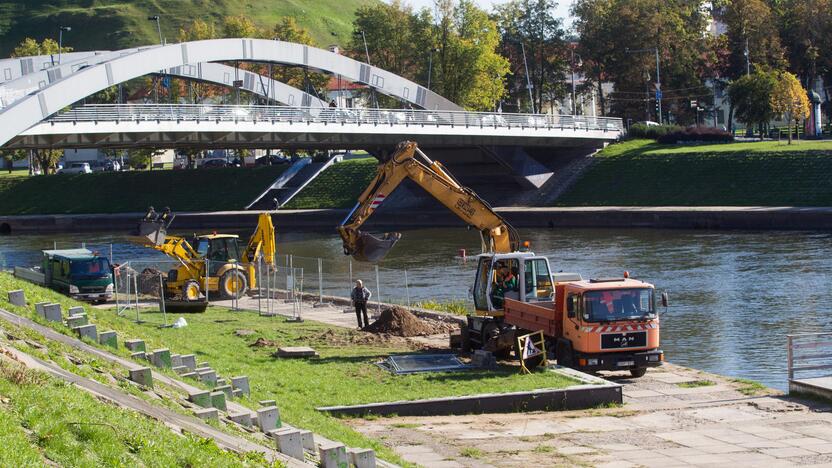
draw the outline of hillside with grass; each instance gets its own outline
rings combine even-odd
[[[374,158],[362,158],[345,161],[331,166],[324,171],[282,208],[289,209],[345,208],[354,206],[358,197],[367,186],[376,174],[378,165],[378,160]]]
[[[828,141],[801,141],[789,146],[784,142],[773,141],[687,146],[661,145],[651,140],[632,140],[610,146],[598,154],[596,163],[555,203],[560,206],[832,206],[832,142]]]
[[[361,5],[373,4],[379,0],[137,0],[8,0],[0,2],[0,26],[3,36],[0,48],[4,58],[25,36],[41,40],[48,36],[57,40],[58,26],[71,26],[72,30],[64,35],[64,44],[78,50],[116,49],[158,43],[158,35],[155,22],[146,20],[148,16],[157,15],[161,17],[162,34],[170,43],[177,40],[179,27],[196,19],[219,23],[224,16],[244,15],[252,19],[259,27],[271,30],[282,16],[294,17],[299,25],[309,30],[316,44],[322,48],[334,43],[344,46],[349,42],[354,14]]]
[[[90,174],[52,175],[28,177],[20,176],[21,172],[5,173],[0,174],[0,215],[51,214],[73,214],[143,212],[151,205],[159,209],[167,205],[176,211],[218,211],[243,209],[267,188],[287,167],[288,167],[287,165],[249,168],[220,168],[216,169],[107,172]]]

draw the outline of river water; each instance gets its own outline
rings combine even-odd
[[[531,242],[533,251],[548,257],[554,271],[580,272],[585,277],[620,276],[624,270],[669,292],[672,305],[662,317],[662,346],[670,362],[730,376],[750,378],[779,389],[786,389],[786,333],[832,331],[832,234],[819,232],[744,232],[629,229],[563,229],[555,230],[520,230],[521,237]],[[403,300],[407,294],[412,301],[424,299],[467,299],[476,263],[455,258],[459,248],[474,254],[480,250],[477,232],[448,228],[405,231],[402,239],[381,265],[381,297]],[[38,263],[40,249],[52,247],[54,241],[64,248],[84,242],[106,254],[112,242],[115,261],[160,259],[160,255],[120,235],[98,233],[0,237],[0,267],[27,266]],[[324,293],[348,294],[348,263],[335,233],[278,233],[278,252],[293,255],[293,264],[304,268],[308,290],[317,290],[317,263],[311,257],[324,257]],[[370,267],[353,265],[353,278],[361,277],[373,290],[376,274]],[[402,274],[406,268],[408,277],[406,293]]]

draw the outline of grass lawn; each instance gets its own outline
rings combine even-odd
[[[15,178],[20,178],[28,176],[28,169],[14,169],[10,172],[3,168],[0,172],[0,179]]]
[[[357,198],[375,176],[378,165],[378,160],[374,158],[362,158],[349,160],[330,166],[306,187],[283,208],[290,209],[343,208],[350,208],[355,205]]]
[[[267,167],[211,169],[201,170],[169,170],[110,172],[88,174],[36,176],[32,177],[0,177],[0,214],[9,215],[38,214],[75,214],[98,213],[141,212],[151,205],[159,209],[168,205],[175,211],[205,211],[242,210],[286,169],[284,165]]]
[[[649,140],[632,140],[610,146],[598,154],[598,161],[563,195],[555,203],[559,206],[778,206],[784,205],[803,206],[832,206],[832,186],[828,182],[832,174],[832,141],[801,141],[791,145],[775,141],[685,146],[661,145]]]
[[[113,329],[119,331],[119,339],[144,338],[149,349],[166,347],[179,354],[195,353],[199,361],[206,361],[224,377],[247,375],[250,379],[252,396],[240,402],[255,408],[254,402],[265,399],[276,399],[284,421],[356,447],[372,447],[384,459],[396,462],[402,461],[380,441],[366,438],[341,420],[314,410],[319,406],[359,404],[363,403],[561,387],[573,384],[573,380],[548,372],[538,372],[525,376],[518,373],[516,367],[506,366],[493,371],[478,370],[458,373],[437,373],[396,376],[382,370],[373,364],[391,353],[411,352],[403,342],[364,342],[366,334],[312,322],[289,324],[278,318],[263,318],[252,312],[234,312],[224,308],[212,307],[204,314],[184,315],[189,325],[182,329],[158,328],[163,319],[159,313],[142,313],[145,323],[137,324],[127,316],[118,318],[112,310],[93,309],[85,305],[93,323],[98,324],[100,330]],[[18,280],[3,272],[0,276],[0,306],[19,313],[24,311],[7,303],[5,291],[23,287],[30,303],[46,300],[69,306],[77,302],[50,291]],[[273,359],[274,347],[251,347],[258,338],[264,338],[282,346],[311,345],[321,354],[320,360]],[[236,330],[252,330],[251,335],[237,337]],[[52,324],[57,330],[68,332],[64,327]],[[128,355],[122,348],[118,354]]]

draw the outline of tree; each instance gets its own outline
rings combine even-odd
[[[832,50],[828,45],[828,39],[832,33],[832,0],[782,0],[774,14],[779,18],[781,36],[791,70],[805,83],[807,89],[812,89],[815,80],[818,75],[822,75],[829,79],[832,71]]]
[[[127,152],[128,161],[130,166],[135,169],[144,169],[151,165],[153,157],[163,154],[164,150],[162,150],[151,148],[135,148],[133,149],[128,149]]]
[[[18,57],[57,54],[59,49],[58,42],[50,38],[47,38],[40,42],[32,38],[25,38],[12,52],[11,57]],[[60,48],[63,53],[71,52],[74,48],[66,46]]]
[[[761,140],[765,134],[764,129],[768,122],[776,116],[772,106],[772,94],[776,84],[777,76],[776,72],[757,71],[750,75],[745,75],[731,83],[728,89],[729,97],[737,119],[752,128],[756,125],[760,132]]]
[[[430,43],[419,43],[414,38],[420,34],[420,30],[430,25],[418,25],[418,20],[411,7],[400,0],[394,0],[389,4],[381,2],[360,7],[357,11],[353,22],[354,32],[348,49],[350,56],[363,62],[367,61],[366,55],[369,54],[371,64],[395,74],[411,79],[417,76],[424,65],[421,60],[423,54],[419,52],[423,49],[430,50],[434,45]],[[364,45],[365,37],[367,46],[366,52]]]
[[[282,66],[275,68],[264,67],[260,66],[260,74],[267,74],[270,69],[273,78],[294,87],[301,89],[305,89],[313,94],[325,88],[329,80],[329,76],[322,73],[310,72],[304,68]],[[298,25],[295,19],[291,17],[282,17],[275,25],[272,30],[273,36],[283,41],[309,45],[315,45],[311,35],[308,30]]]
[[[565,95],[564,79],[572,57],[567,55],[567,50],[560,19],[554,16],[556,5],[555,0],[513,0],[497,7],[498,24],[501,34],[503,52],[510,60],[513,80],[509,78],[510,88],[518,98],[526,99],[528,92],[525,88],[526,74],[521,47],[525,47],[526,51],[529,73],[536,109],[542,110],[544,102],[551,102]]]
[[[222,28],[222,36],[228,38],[256,38],[262,36],[257,27],[250,18],[242,15],[237,16],[228,16],[223,19]]]
[[[793,120],[804,119],[808,117],[810,112],[810,105],[808,96],[805,89],[801,85],[796,76],[788,72],[783,71],[777,73],[774,87],[771,94],[771,106],[773,111],[784,116],[787,122],[789,138],[787,139],[790,145],[792,142],[792,129],[791,125]]]
[[[4,150],[0,151],[0,155],[4,159],[5,163],[8,173],[12,173],[13,163],[14,161],[26,159],[28,152],[27,150]]]
[[[185,25],[179,29],[178,37],[180,42],[214,39],[217,37],[216,29],[213,23],[208,23],[200,19],[196,19],[190,23]]]
[[[32,151],[32,156],[43,175],[56,172],[58,162],[64,153],[62,150],[46,149],[38,149]]]

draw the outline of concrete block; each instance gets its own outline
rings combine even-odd
[[[265,407],[276,406],[276,401],[274,400],[261,400],[260,399],[259,404],[261,407]]]
[[[69,316],[66,321],[67,326],[70,328],[74,328],[89,324],[88,320],[86,315],[77,315],[75,316]]]
[[[188,371],[187,367],[183,366],[179,366],[177,367],[173,367],[172,370],[176,373],[180,375],[184,374],[184,373],[188,372]]]
[[[54,304],[48,304],[43,306],[44,318],[48,321],[59,322],[63,321],[61,305],[52,303]]]
[[[125,347],[129,350],[133,352],[146,352],[146,347],[144,341],[139,339],[131,339],[124,342]]]
[[[247,376],[240,376],[236,377],[231,377],[231,384],[233,388],[242,390],[245,395],[250,395],[249,381]]]
[[[356,468],[376,468],[376,458],[374,450],[370,449],[361,449],[351,448],[347,450],[350,464]]]
[[[307,450],[314,451],[315,447],[314,436],[312,432],[308,430],[299,430],[303,447],[303,448]]]
[[[210,364],[207,362],[201,362],[196,365],[196,369],[203,368],[210,368]]]
[[[34,304],[35,308],[36,315],[41,316],[39,317],[45,318],[44,311],[44,306],[50,303],[47,302],[39,302]]]
[[[277,428],[282,427],[279,411],[276,406],[262,408],[257,410],[257,418],[260,429],[262,432],[266,433]]]
[[[73,331],[81,338],[88,338],[94,342],[98,341],[97,327],[93,324],[89,324],[73,328]]]
[[[224,392],[218,391],[216,392],[211,392],[210,394],[211,402],[213,407],[219,410],[225,411],[227,410],[226,401],[226,396]]]
[[[276,353],[277,357],[284,358],[299,358],[318,357],[318,353],[314,349],[310,347],[280,347]]]
[[[216,385],[216,381],[217,379],[215,371],[211,370],[204,370],[206,371],[197,372],[200,380],[208,385],[212,387]]]
[[[69,316],[78,315],[82,315],[80,314],[86,315],[86,312],[84,308],[80,306],[72,306],[74,307],[70,307],[67,311],[67,315]]]
[[[218,386],[214,387],[214,391],[219,391],[225,393],[226,397],[229,401],[233,397],[232,393],[232,389],[230,385],[220,385],[222,386]]]
[[[209,408],[213,407],[212,402],[211,396],[210,392],[206,391],[197,391],[189,394],[189,401],[195,404],[204,408]]]
[[[300,431],[293,429],[277,429],[279,430],[270,431],[269,435],[275,440],[277,448],[280,452],[286,455],[299,460],[304,460],[304,451],[300,434]]]
[[[218,378],[216,384],[218,386],[222,386],[229,385],[226,379],[224,378]]]
[[[232,397],[235,398],[240,398],[245,395],[243,394],[242,390],[238,389],[233,389],[232,392]]]
[[[155,366],[161,368],[170,368],[173,366],[171,365],[170,350],[165,348],[164,348],[155,350],[154,350],[150,356],[150,362]]]
[[[172,354],[171,357],[171,367],[177,367],[182,366],[181,357],[181,355],[177,354]]]
[[[11,304],[17,306],[26,306],[25,294],[23,290],[13,290],[8,292],[8,299]]]
[[[181,375],[181,377],[187,378],[191,378],[197,380],[199,379],[199,377],[197,373],[193,372],[187,372],[179,375]]]
[[[203,408],[195,411],[195,415],[199,418],[206,421],[211,420],[218,421],[219,417],[218,409],[212,408]]]
[[[474,366],[484,368],[493,368],[497,365],[495,356],[491,352],[483,350],[475,350],[470,363]]]
[[[245,412],[231,413],[229,415],[229,419],[236,423],[248,428],[252,427],[252,422],[251,413],[247,411],[243,411]]]
[[[108,346],[116,349],[118,348],[117,339],[117,333],[114,331],[105,331],[100,333],[98,338],[100,344]]]
[[[141,351],[143,352],[136,352],[132,353],[130,357],[133,359],[138,360],[147,360],[147,356],[145,352]]]
[[[181,365],[187,367],[190,371],[194,371],[196,368],[196,362],[195,355],[191,354],[187,355],[182,355],[181,358]]]
[[[148,367],[142,367],[137,369],[133,369],[129,371],[129,379],[134,382],[149,388],[153,388],[152,370]]]
[[[344,468],[349,466],[349,460],[347,454],[345,445],[340,443],[331,442],[329,443],[323,444],[319,447],[320,465],[323,468]]]

